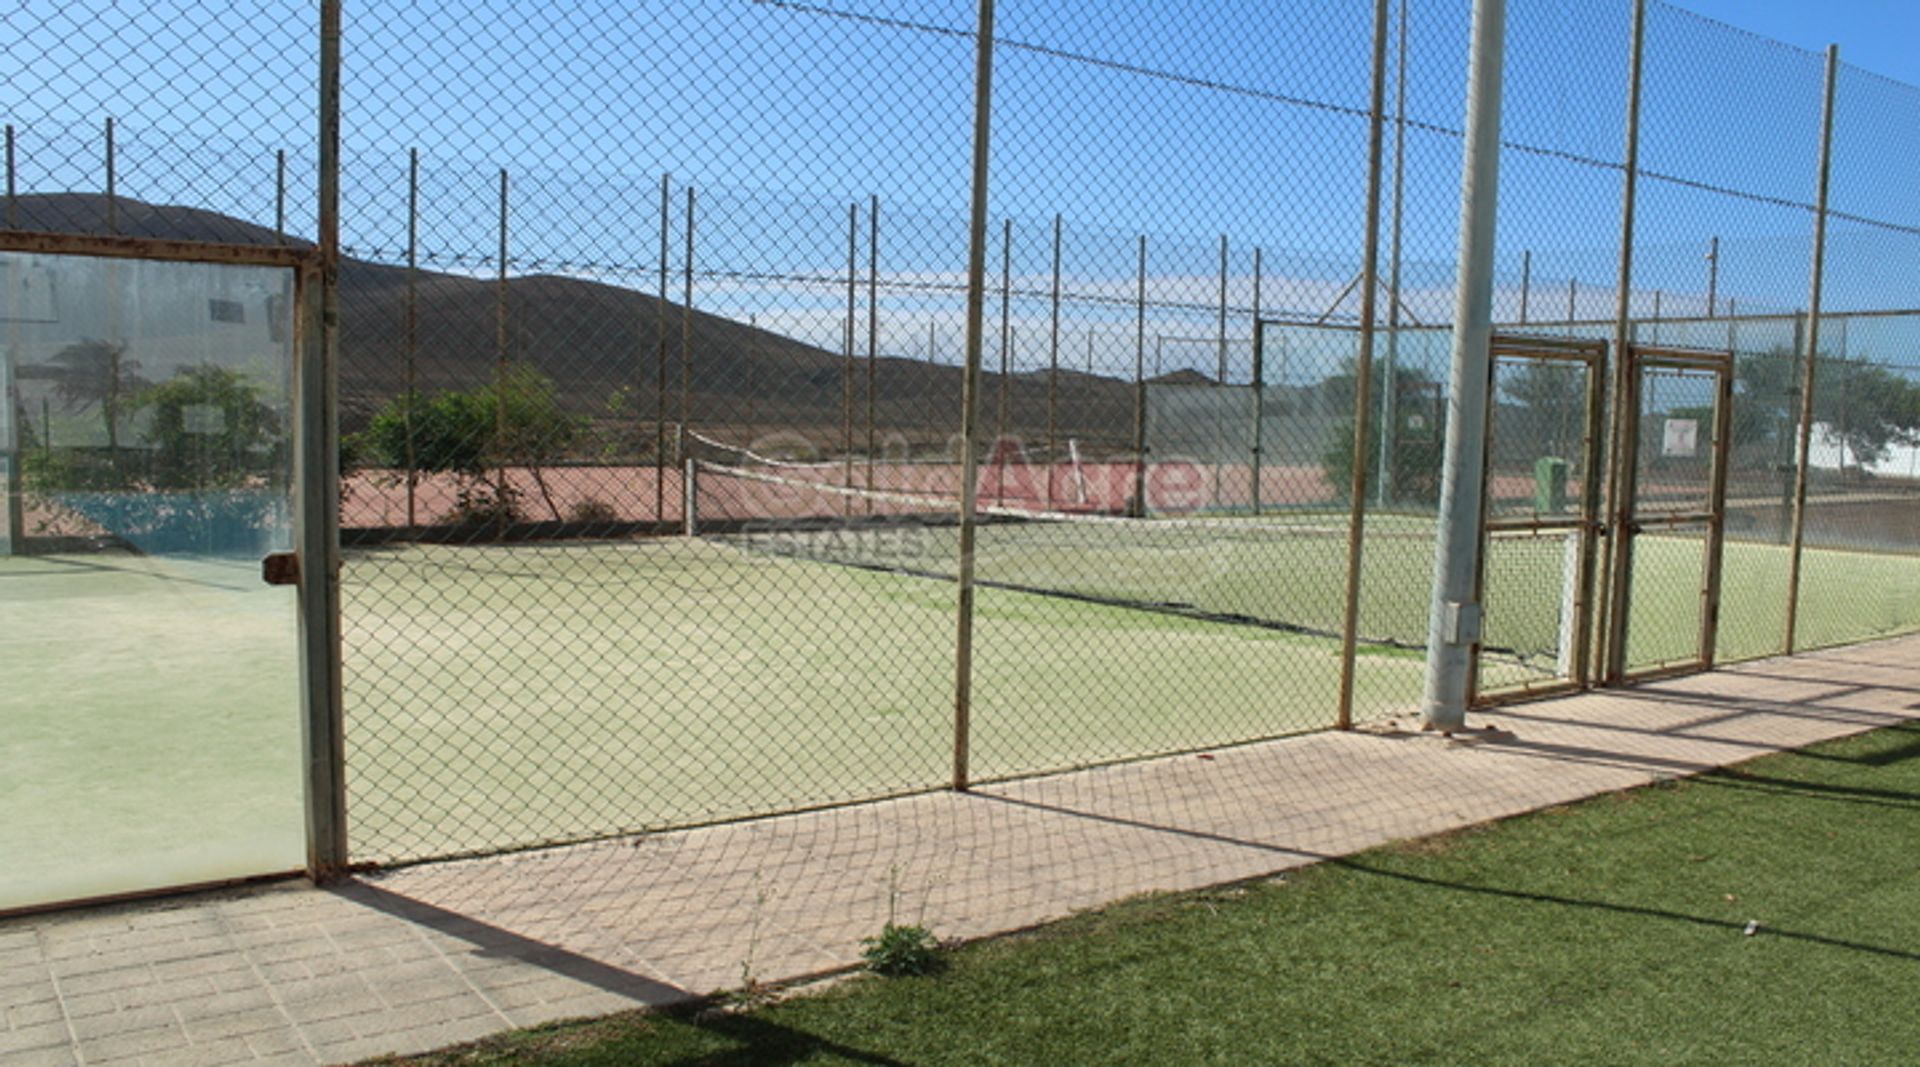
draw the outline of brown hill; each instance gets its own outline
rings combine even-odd
[[[593,281],[537,274],[513,277],[506,283],[507,359],[526,361],[551,379],[568,410],[590,419],[599,431],[595,459],[649,453],[659,416],[691,426],[742,443],[773,433],[801,435],[825,451],[837,451],[845,429],[845,397],[852,392],[854,447],[865,447],[868,363],[698,309],[686,316],[681,306],[640,292]],[[407,386],[409,355],[407,336],[408,276],[405,268],[351,257],[342,260],[340,389],[343,429],[351,432]],[[493,280],[422,270],[414,277],[413,377],[421,392],[483,386],[493,375],[499,352],[500,287]],[[958,367],[884,356],[872,365],[875,436],[905,441],[915,452],[945,448],[959,429],[962,375]],[[1126,451],[1131,434],[1133,384],[1113,378],[1062,371],[1053,384],[1056,436],[1077,438],[1088,455]],[[281,241],[271,229],[192,207],[148,204],[122,197],[114,202],[114,231],[122,235],[259,245]],[[980,380],[980,428],[985,435],[1003,430],[1038,444],[1046,436],[1049,385],[1047,372],[988,373]],[[15,208],[22,229],[108,233],[106,198],[95,194],[34,194],[17,197]],[[662,361],[666,366],[666,391],[660,389]]]

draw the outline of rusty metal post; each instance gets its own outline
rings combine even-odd
[[[1257,246],[1254,251],[1253,300],[1252,314],[1254,331],[1251,376],[1252,392],[1251,489],[1252,512],[1259,517],[1263,507],[1262,495],[1264,427],[1264,325],[1262,318],[1263,249]]]
[[[670,190],[671,174],[663,174],[661,179],[659,221],[659,270],[655,328],[656,340],[656,432],[655,521],[664,524],[667,425],[666,400],[668,389],[667,329],[670,244],[669,240]]]
[[[686,189],[684,227],[683,299],[681,313],[680,386],[677,441],[682,443],[676,451],[676,461],[683,462],[687,459],[686,442],[692,416],[691,366],[693,359],[693,336],[692,323],[694,292],[696,191],[692,185]]]
[[[404,339],[405,417],[404,421],[405,447],[406,522],[410,530],[417,525],[417,486],[419,475],[414,426],[417,403],[417,275],[419,158],[418,148],[410,148],[409,158],[406,286],[404,308]]]
[[[18,427],[19,408],[15,403],[15,367],[19,313],[11,306],[18,294],[18,284],[14,275],[15,268],[10,262],[7,281],[7,308],[8,336],[5,350],[0,352],[0,402],[8,406],[0,414],[0,423],[7,427],[6,438],[0,441],[0,449],[5,451],[5,511],[4,545],[0,545],[0,556],[18,554],[24,550],[25,530],[21,483],[22,475],[21,434]],[[14,127],[9,123],[5,128],[5,169],[6,227],[17,230],[14,144]],[[44,398],[41,425],[42,449],[45,454],[51,455],[51,424],[45,413],[48,407]]]
[[[507,481],[506,416],[505,398],[510,356],[510,330],[508,278],[509,226],[509,176],[506,167],[499,171],[498,216],[498,248],[496,294],[496,356],[494,372],[494,440],[493,445],[496,476],[495,516],[496,538],[504,539],[510,511],[510,488]]]
[[[6,124],[5,129],[5,171],[6,227],[11,230],[18,230],[15,148],[15,130],[12,124]]]
[[[1145,350],[1146,325],[1145,319],[1148,249],[1148,238],[1143,233],[1138,239],[1136,302],[1136,343],[1133,442],[1134,451],[1133,492],[1126,511],[1129,516],[1144,517],[1147,513],[1147,475]]]
[[[878,341],[878,307],[877,300],[880,211],[880,198],[876,194],[870,198],[869,219],[869,242],[865,419],[866,423],[865,458],[865,487],[870,491],[874,489],[874,470],[876,447],[876,400]],[[873,502],[869,499],[866,510],[871,514],[873,510]]]
[[[115,121],[110,115],[105,120],[104,128],[105,144],[104,164],[105,168],[105,227],[108,234],[118,233],[117,220],[117,179]]]
[[[995,504],[1004,504],[1006,454],[1004,449],[1007,430],[1010,378],[1011,347],[1010,300],[1013,224],[1011,219],[1004,219],[1003,224],[1002,249],[1002,273],[1000,291],[1000,320],[999,369],[994,441],[992,455],[995,474]]]
[[[1519,319],[1522,326],[1529,322],[1529,308],[1531,273],[1531,249],[1523,250]]]
[[[757,394],[757,370],[760,357],[760,332],[757,322],[757,313],[749,315],[748,351],[746,393],[746,436],[750,445],[755,437],[755,426],[758,415]]]
[[[1382,508],[1389,506],[1395,494],[1394,457],[1397,452],[1399,429],[1398,404],[1398,372],[1402,301],[1408,24],[1409,0],[1400,0],[1396,28],[1394,165],[1390,230],[1390,244],[1387,291],[1389,300],[1386,367],[1383,377],[1382,411],[1376,495],[1376,505]]]
[[[1364,551],[1364,536],[1370,435],[1372,431],[1372,372],[1379,285],[1378,264],[1385,98],[1385,74],[1389,21],[1388,0],[1375,0],[1362,268],[1362,276],[1352,452],[1350,457],[1349,518],[1339,692],[1335,728],[1351,729],[1357,646],[1359,603]]]
[[[858,276],[857,253],[858,223],[858,203],[849,205],[847,237],[846,282],[846,302],[843,323],[842,370],[843,415],[842,442],[843,485],[850,488],[854,485],[854,457],[853,444],[855,376],[855,331]],[[843,497],[843,509],[848,515],[853,511],[852,497]]]
[[[1717,302],[1717,284],[1720,256],[1719,247],[1720,241],[1718,235],[1713,235],[1710,241],[1710,249],[1706,258],[1708,262],[1707,305],[1706,318],[1715,318]]]
[[[20,424],[27,410],[17,401],[16,370],[20,310],[16,305],[20,292],[19,259],[8,257],[3,282],[5,287],[4,306],[0,306],[0,315],[7,323],[5,346],[0,349],[0,494],[4,495],[4,523],[0,525],[0,558],[23,554],[25,550],[25,531],[22,474],[25,435]],[[50,439],[50,421],[46,417],[47,405],[43,396],[41,424],[42,450],[48,451],[45,441]]]
[[[284,149],[278,149],[276,154],[275,201],[275,223],[274,227],[276,244],[284,245],[286,241],[285,225],[286,205],[286,154]]]
[[[1217,387],[1224,388],[1228,385],[1228,344],[1227,335],[1229,264],[1229,240],[1227,234],[1221,234],[1219,240],[1219,283],[1217,337]],[[1212,504],[1215,509],[1221,508],[1221,465],[1217,457],[1210,457],[1209,465],[1212,469]]]
[[[1051,510],[1055,505],[1055,477],[1057,465],[1057,385],[1059,366],[1059,353],[1062,276],[1063,220],[1058,212],[1054,218],[1052,253],[1052,277],[1050,314],[1049,369],[1047,388],[1046,439],[1045,455],[1047,467],[1046,506]]]
[[[1606,613],[1605,680],[1618,683],[1625,673],[1627,632],[1632,586],[1633,513],[1638,459],[1637,423],[1639,398],[1637,365],[1631,357],[1632,331],[1630,307],[1637,198],[1638,159],[1645,21],[1645,0],[1634,0],[1630,43],[1619,254],[1613,346],[1615,372],[1612,465],[1608,505],[1611,535],[1608,581],[1610,593],[1601,609]]]
[[[318,161],[317,218],[318,268],[302,270],[295,324],[296,416],[295,538],[300,562],[298,582],[304,816],[307,874],[318,883],[341,876],[348,863],[344,732],[339,604],[337,389],[340,155],[339,151],[341,0],[321,0],[319,24]]]
[[[994,11],[994,0],[979,0],[978,9],[967,289],[965,358],[961,419],[961,501],[956,616],[956,675],[952,787],[965,791],[970,785],[970,741],[977,480],[976,403],[982,349],[985,303],[985,273]]]
[[[1792,654],[1796,647],[1797,616],[1801,581],[1816,376],[1820,340],[1834,108],[1839,62],[1838,45],[1827,48],[1820,150],[1817,173],[1815,227],[1800,398],[1789,571],[1783,653]]]

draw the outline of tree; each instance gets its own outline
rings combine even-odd
[[[1895,446],[1920,444],[1920,387],[1886,367],[1859,360],[1824,358],[1817,364],[1814,394],[1815,422],[1824,424],[1830,437],[1839,440],[1863,467],[1882,461]]]
[[[1512,407],[1496,412],[1495,437],[1529,459],[1550,455],[1578,462],[1584,436],[1587,408],[1588,368],[1583,364],[1565,361],[1530,360],[1514,365],[1512,372],[1498,377],[1499,397]]]
[[[1421,368],[1403,364],[1394,369],[1394,424],[1388,467],[1392,502],[1400,504],[1432,505],[1438,503],[1444,436],[1444,413],[1437,401],[1440,384]],[[1320,455],[1324,477],[1344,500],[1351,492],[1355,428],[1352,416],[1337,421]],[[1385,362],[1376,360],[1372,368],[1374,412],[1362,451],[1370,479],[1378,477],[1382,427],[1381,406],[1386,380]],[[1358,378],[1357,360],[1348,359],[1340,372],[1321,382],[1322,397],[1352,411]]]
[[[1813,421],[1825,427],[1830,439],[1843,445],[1863,466],[1880,462],[1895,446],[1920,444],[1920,386],[1897,372],[1863,358],[1847,359],[1821,354],[1815,364]],[[1768,451],[1790,464],[1796,451],[1802,361],[1784,348],[1775,348],[1764,355],[1746,356],[1736,362],[1736,391],[1731,433],[1732,447]]]
[[[144,390],[135,401],[138,408],[151,410],[151,419],[141,433],[144,441],[153,446],[146,477],[155,488],[237,488],[272,476],[284,467],[285,429],[279,412],[262,400],[259,386],[237,370],[210,364],[181,368],[170,381]]]
[[[457,521],[511,521],[519,517],[518,493],[504,479],[505,466],[527,466],[555,520],[562,516],[545,482],[543,468],[566,454],[585,430],[586,420],[563,411],[552,381],[528,364],[513,364],[495,382],[469,390],[446,390],[429,397],[395,397],[379,410],[353,445],[369,462],[417,474],[446,472],[455,478],[458,501],[453,518]]]
[[[119,452],[119,430],[124,401],[137,396],[147,383],[139,376],[140,362],[126,358],[127,345],[123,342],[109,342],[97,339],[84,339],[60,349],[51,359],[57,374],[53,391],[68,412],[78,412],[97,405],[101,408],[110,456],[117,460]]]

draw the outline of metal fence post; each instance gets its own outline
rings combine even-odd
[[[1251,505],[1254,516],[1262,515],[1262,452],[1264,433],[1264,325],[1262,317],[1263,249],[1257,245],[1254,251],[1252,314],[1254,330],[1251,373],[1252,395],[1252,430],[1250,447],[1251,485]]]
[[[1047,387],[1046,444],[1047,481],[1045,499],[1049,510],[1055,506],[1055,476],[1057,465],[1057,400],[1062,273],[1063,218],[1057,213],[1054,217],[1052,254],[1052,277],[1049,344],[1049,370]]]
[[[1453,730],[1464,725],[1471,650],[1479,635],[1479,608],[1474,592],[1481,532],[1481,503],[1489,385],[1488,375],[1498,176],[1505,0],[1474,0],[1463,174],[1458,276],[1450,372],[1452,404],[1446,432],[1434,584],[1431,600],[1423,720],[1428,729]]]
[[[1228,362],[1228,335],[1229,237],[1224,233],[1219,236],[1219,281],[1217,335],[1217,372],[1216,386],[1223,389],[1228,386],[1229,369]],[[1221,465],[1216,457],[1209,456],[1207,461],[1212,473],[1212,506],[1217,509],[1221,507]]]
[[[302,299],[295,334],[297,402],[295,536],[300,564],[298,579],[300,666],[303,712],[302,748],[307,874],[318,883],[340,876],[348,862],[339,600],[337,427],[335,421],[337,391],[340,156],[339,152],[341,0],[321,0],[319,25],[318,178],[317,228],[319,263],[317,271],[303,271]]]
[[[510,179],[507,168],[500,168],[498,191],[498,254],[496,284],[496,355],[494,373],[494,441],[495,485],[494,522],[497,538],[504,539],[512,510],[506,469],[507,455],[506,443],[507,433],[506,399],[510,345],[509,283],[508,276]]]
[[[414,423],[417,409],[417,277],[419,162],[418,148],[411,148],[409,154],[408,207],[403,353],[406,403],[404,421],[406,477],[406,520],[410,531],[417,523],[417,488],[419,475]]]
[[[109,115],[104,121],[104,161],[105,227],[108,234],[117,234],[117,173],[115,120]]]
[[[682,446],[676,452],[676,460],[685,460],[687,452],[685,442],[692,418],[691,366],[693,354],[693,330],[692,323],[694,292],[696,188],[690,184],[686,191],[684,223],[683,297],[681,311],[680,384],[678,416],[679,436]]]
[[[1146,426],[1147,412],[1145,366],[1145,319],[1148,253],[1148,238],[1143,234],[1138,239],[1136,294],[1136,332],[1135,389],[1133,419],[1133,445],[1134,449],[1133,492],[1126,512],[1133,517],[1144,517],[1147,513],[1147,459]]]
[[[1718,276],[1720,257],[1720,240],[1718,234],[1710,238],[1710,249],[1706,258],[1708,263],[1707,304],[1706,318],[1716,317]]]
[[[850,488],[855,484],[853,469],[854,459],[853,449],[856,315],[858,276],[858,204],[849,204],[847,238],[846,306],[843,325],[842,420],[843,485]],[[843,509],[848,515],[852,513],[853,501],[849,496],[843,503]]]
[[[1630,529],[1638,461],[1637,440],[1626,430],[1633,425],[1638,396],[1633,377],[1638,373],[1629,355],[1632,339],[1630,309],[1637,184],[1638,143],[1644,42],[1645,0],[1634,0],[1631,36],[1619,256],[1613,346],[1615,388],[1612,430],[1612,470],[1609,504],[1612,534],[1610,545],[1609,594],[1601,610],[1607,613],[1605,675],[1609,681],[1618,681],[1624,672],[1631,583],[1633,537]]]
[[[993,465],[995,483],[994,504],[1004,504],[1006,456],[1004,450],[1008,432],[1009,396],[1011,377],[1011,354],[1012,342],[1010,316],[1011,267],[1013,235],[1013,221],[1009,218],[1003,220],[1002,245],[1002,267],[1000,288],[999,344],[997,393],[991,461]]]
[[[878,195],[871,195],[869,211],[869,242],[865,403],[865,487],[870,491],[874,489],[876,441],[876,406],[878,339],[878,275],[880,211],[881,203]],[[869,501],[866,508],[871,513],[874,505]]]
[[[24,409],[17,399],[15,365],[19,326],[19,310],[16,306],[19,288],[17,259],[8,258],[4,275],[5,303],[0,312],[8,325],[4,349],[0,347],[0,493],[4,493],[4,525],[0,525],[0,557],[8,557],[25,553],[25,532],[22,481],[25,437],[19,426]],[[43,417],[40,430],[43,441],[50,436],[50,422]]]
[[[666,400],[668,389],[667,330],[670,242],[669,234],[670,192],[671,174],[663,174],[661,178],[659,218],[659,259],[658,288],[655,311],[656,398],[655,443],[655,522],[664,524],[665,520],[666,436]]]
[[[1807,499],[1816,374],[1820,339],[1833,122],[1839,58],[1838,45],[1830,45],[1827,51],[1816,195],[1815,232],[1801,385],[1787,601],[1783,653],[1795,652],[1798,604],[1802,567],[1805,515]]]
[[[1389,16],[1388,0],[1375,0],[1362,276],[1352,451],[1350,459],[1349,518],[1339,692],[1335,726],[1341,730],[1351,729],[1360,590],[1362,574],[1370,434],[1372,430],[1372,374],[1378,289],[1378,254],[1381,199],[1385,77]]]
[[[961,419],[961,501],[956,615],[955,702],[952,787],[965,791],[970,783],[970,739],[977,479],[976,404],[982,347],[991,119],[994,0],[978,0],[966,317],[965,361]]]
[[[1532,257],[1530,249],[1523,250],[1520,297],[1519,320],[1522,325],[1526,325],[1529,320],[1529,303],[1531,283],[1531,265]]]
[[[18,229],[16,166],[15,157],[15,127],[8,123],[5,127],[4,152],[5,182],[5,223],[7,229]]]
[[[1393,459],[1398,439],[1398,360],[1402,305],[1401,297],[1403,257],[1408,14],[1410,0],[1401,0],[1398,9],[1396,40],[1396,88],[1394,162],[1388,278],[1388,327],[1382,410],[1376,504],[1383,508],[1390,506],[1395,492]]]

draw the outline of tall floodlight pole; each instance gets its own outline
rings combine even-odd
[[[1462,180],[1457,286],[1450,370],[1451,401],[1446,434],[1434,583],[1430,610],[1424,724],[1428,729],[1453,730],[1464,726],[1471,650],[1480,633],[1480,606],[1474,593],[1479,551],[1489,379],[1493,269],[1498,176],[1505,0],[1474,0]]]

